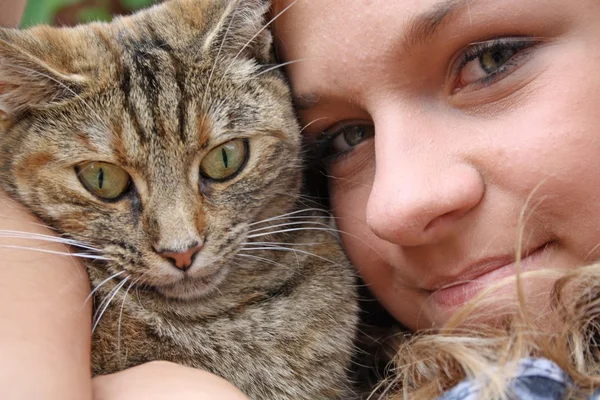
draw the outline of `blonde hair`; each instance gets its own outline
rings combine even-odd
[[[396,355],[391,378],[384,383],[387,387],[385,397],[391,399],[433,399],[465,379],[476,379],[481,389],[480,398],[509,398],[507,390],[510,379],[514,376],[516,361],[525,357],[544,357],[554,362],[568,374],[573,383],[567,398],[588,398],[600,384],[600,263],[569,270],[545,270],[522,273],[491,288],[485,290],[472,301],[459,310],[445,326],[438,331],[413,334],[401,341]],[[555,279],[550,296],[550,304],[542,318],[533,318],[525,300],[521,279]],[[479,310],[503,301],[489,294],[508,284],[513,284],[519,292],[517,307],[511,310],[508,306],[496,315],[502,315],[501,323],[489,324],[477,323],[482,317]]]

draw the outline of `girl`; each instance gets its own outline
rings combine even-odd
[[[373,293],[395,318],[414,332],[435,328],[436,334],[408,344],[400,351],[399,378],[405,397],[434,397],[470,371],[486,373],[485,365],[503,362],[502,358],[535,355],[551,357],[583,387],[597,384],[595,361],[591,360],[577,326],[594,317],[589,309],[596,303],[594,288],[598,268],[578,268],[599,258],[600,221],[597,208],[600,142],[597,135],[600,76],[594,63],[600,61],[600,3],[594,0],[500,0],[344,1],[324,0],[317,2],[298,2],[276,21],[279,54],[289,63],[288,70],[305,133],[324,154],[333,210],[346,251]],[[478,295],[467,318],[455,311]],[[524,272],[517,291],[514,282],[519,270]],[[553,287],[559,300],[558,304],[550,304]],[[293,2],[281,1],[277,12]],[[573,285],[588,280],[584,289]]]
[[[594,317],[596,268],[583,266],[599,259],[600,213],[592,200],[600,195],[597,128],[600,123],[600,77],[595,64],[600,61],[600,4],[595,0],[473,0],[369,1],[299,0],[276,20],[277,49],[287,67],[304,130],[326,165],[332,206],[348,254],[373,293],[397,320],[413,331],[416,338],[403,345],[394,380],[402,398],[463,398],[479,389],[528,397],[541,381],[540,396],[566,396],[567,388],[577,388],[587,397],[597,385],[596,360],[585,339],[596,334],[580,324]],[[142,389],[130,383],[134,379],[169,388],[170,397],[188,384],[191,391],[215,387],[207,377],[204,388],[193,387],[191,375],[175,372],[179,366],[153,364],[95,380],[96,395],[101,398],[136,398]],[[89,332],[88,322],[72,320],[65,327],[68,336]],[[11,289],[42,294],[48,288],[31,288],[13,277]],[[56,334],[50,320],[37,323],[43,336]],[[37,312],[25,302],[16,322]],[[282,0],[274,5],[275,16],[293,2]],[[1,337],[1,346],[14,346],[16,336]],[[480,379],[480,387],[459,381],[474,375]],[[176,385],[155,379],[162,375],[178,377]],[[232,396],[240,396],[231,387],[217,386]],[[53,372],[36,367],[35,373],[50,377]],[[65,298],[53,299],[53,308],[60,308]],[[65,274],[73,279],[72,266],[64,264]],[[73,294],[85,284],[81,283],[65,290]],[[85,370],[88,360],[82,356],[78,365]],[[15,268],[2,268],[0,274],[14,273]],[[73,352],[65,345],[57,354]],[[31,343],[42,340],[26,334]],[[40,265],[40,276],[50,275]],[[519,360],[530,356],[552,358]],[[432,329],[434,334],[418,336]]]

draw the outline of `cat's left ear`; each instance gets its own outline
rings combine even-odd
[[[43,59],[54,60],[60,59],[59,48],[55,45],[25,31],[0,28],[0,128],[11,121],[17,114],[29,108],[35,108],[63,101],[73,97],[80,91],[84,83],[84,77],[62,70],[60,65],[51,65],[52,63]],[[48,53],[48,57],[43,56]]]
[[[227,9],[218,23],[215,31],[211,39],[213,49],[224,48],[231,53],[238,54],[243,57],[255,59],[261,63],[268,63],[272,61],[273,55],[272,49],[273,39],[268,18],[272,3],[270,0],[230,0],[225,1]]]

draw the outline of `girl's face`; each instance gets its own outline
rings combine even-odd
[[[287,67],[307,136],[328,147],[327,161],[333,207],[347,252],[374,293],[397,319],[413,329],[435,327],[447,321],[451,313],[484,286],[515,274],[516,243],[522,243],[522,269],[569,268],[600,258],[600,87],[600,2],[596,0],[433,0],[396,1],[382,0],[298,0],[276,23],[277,44],[285,61],[302,60]],[[526,297],[542,310],[551,283],[533,279],[525,282]],[[292,2],[285,0],[275,8],[280,11]],[[520,238],[518,226],[525,226]]]

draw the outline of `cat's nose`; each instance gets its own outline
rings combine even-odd
[[[203,247],[202,243],[195,242],[193,245],[189,246],[187,250],[183,251],[163,250],[156,252],[161,256],[169,260],[180,270],[185,271],[189,269],[193,263],[194,257]]]

